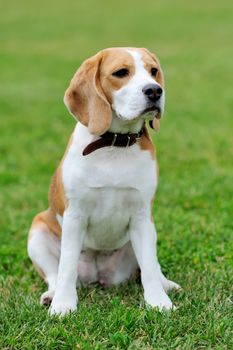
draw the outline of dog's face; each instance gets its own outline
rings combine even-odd
[[[64,101],[71,113],[81,121],[94,134],[100,135],[108,129],[111,123],[112,111],[122,120],[132,121],[139,118],[147,118],[153,121],[151,126],[155,125],[156,120],[160,119],[164,109],[164,85],[163,74],[157,58],[146,49],[126,48],[112,48],[101,51],[96,55],[85,61],[76,73],[65,95]]]
[[[104,91],[111,103],[113,109],[119,118],[126,120],[132,120],[146,114],[152,117],[162,114],[164,107],[164,96],[162,76],[160,65],[154,56],[144,49],[119,49],[118,54],[114,51],[110,50],[103,66],[102,64],[100,78],[102,85]]]

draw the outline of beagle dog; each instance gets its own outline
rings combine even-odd
[[[153,199],[157,184],[158,170],[155,152],[145,122],[149,121],[151,127],[157,130],[164,108],[164,82],[162,70],[157,58],[145,48],[109,48],[99,52],[84,62],[76,72],[64,96],[64,101],[69,111],[78,121],[61,162],[52,178],[49,193],[49,208],[35,217],[30,228],[28,243],[28,254],[39,273],[48,285],[48,289],[41,297],[41,304],[50,304],[49,315],[64,315],[76,309],[78,300],[76,289],[77,283],[86,285],[97,282],[104,286],[117,285],[132,278],[140,268],[145,302],[149,305],[161,309],[172,309],[172,303],[166,292],[173,288],[180,288],[177,284],[167,279],[162,273],[156,255],[156,233],[151,210]]]

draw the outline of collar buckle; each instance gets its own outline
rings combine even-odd
[[[126,148],[128,148],[130,143],[131,139],[129,135],[127,135],[128,140],[127,141]]]
[[[114,146],[117,138],[117,134],[115,132],[111,145],[112,148]]]

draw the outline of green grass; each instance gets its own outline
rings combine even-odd
[[[233,209],[233,120],[232,77],[233,65],[232,26],[233,6],[229,0],[192,2],[183,0],[109,1],[30,1],[22,0],[18,2],[0,2],[1,29],[0,34],[1,49],[0,56],[0,128],[1,132],[0,143],[0,227],[0,349],[227,349],[233,349],[232,277],[233,255],[232,217]],[[80,304],[76,313],[62,320],[49,318],[46,310],[39,305],[39,296],[45,289],[45,285],[34,270],[26,252],[27,233],[33,215],[47,207],[47,193],[50,177],[63,153],[67,141],[74,126],[74,121],[69,115],[62,102],[63,94],[74,71],[84,59],[102,48],[111,46],[144,46],[159,54],[165,73],[167,92],[166,116],[162,123],[160,133],[153,136],[157,148],[161,175],[154,210],[154,216],[159,237],[158,246],[159,259],[166,275],[182,285],[183,291],[179,293],[171,292],[170,296],[177,306],[177,310],[168,314],[163,314],[143,308],[141,285],[133,283],[117,288],[103,290],[99,287],[79,290]]]

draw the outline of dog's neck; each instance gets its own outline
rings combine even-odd
[[[114,111],[113,112],[112,117],[112,121],[109,129],[107,130],[114,133],[120,133],[124,134],[129,133],[137,133],[141,130],[144,123],[144,119],[142,119],[142,118],[130,121],[121,119],[117,116],[116,115]]]
[[[138,133],[142,130],[145,120],[143,119],[138,119],[131,121],[127,121],[123,120],[116,116],[114,112],[113,112],[111,124],[108,130],[107,131],[118,134]],[[99,139],[101,137],[90,133],[87,126],[85,126],[81,123],[78,123],[76,127],[76,131],[79,135],[78,140],[82,143],[82,147],[84,148],[89,144]]]

